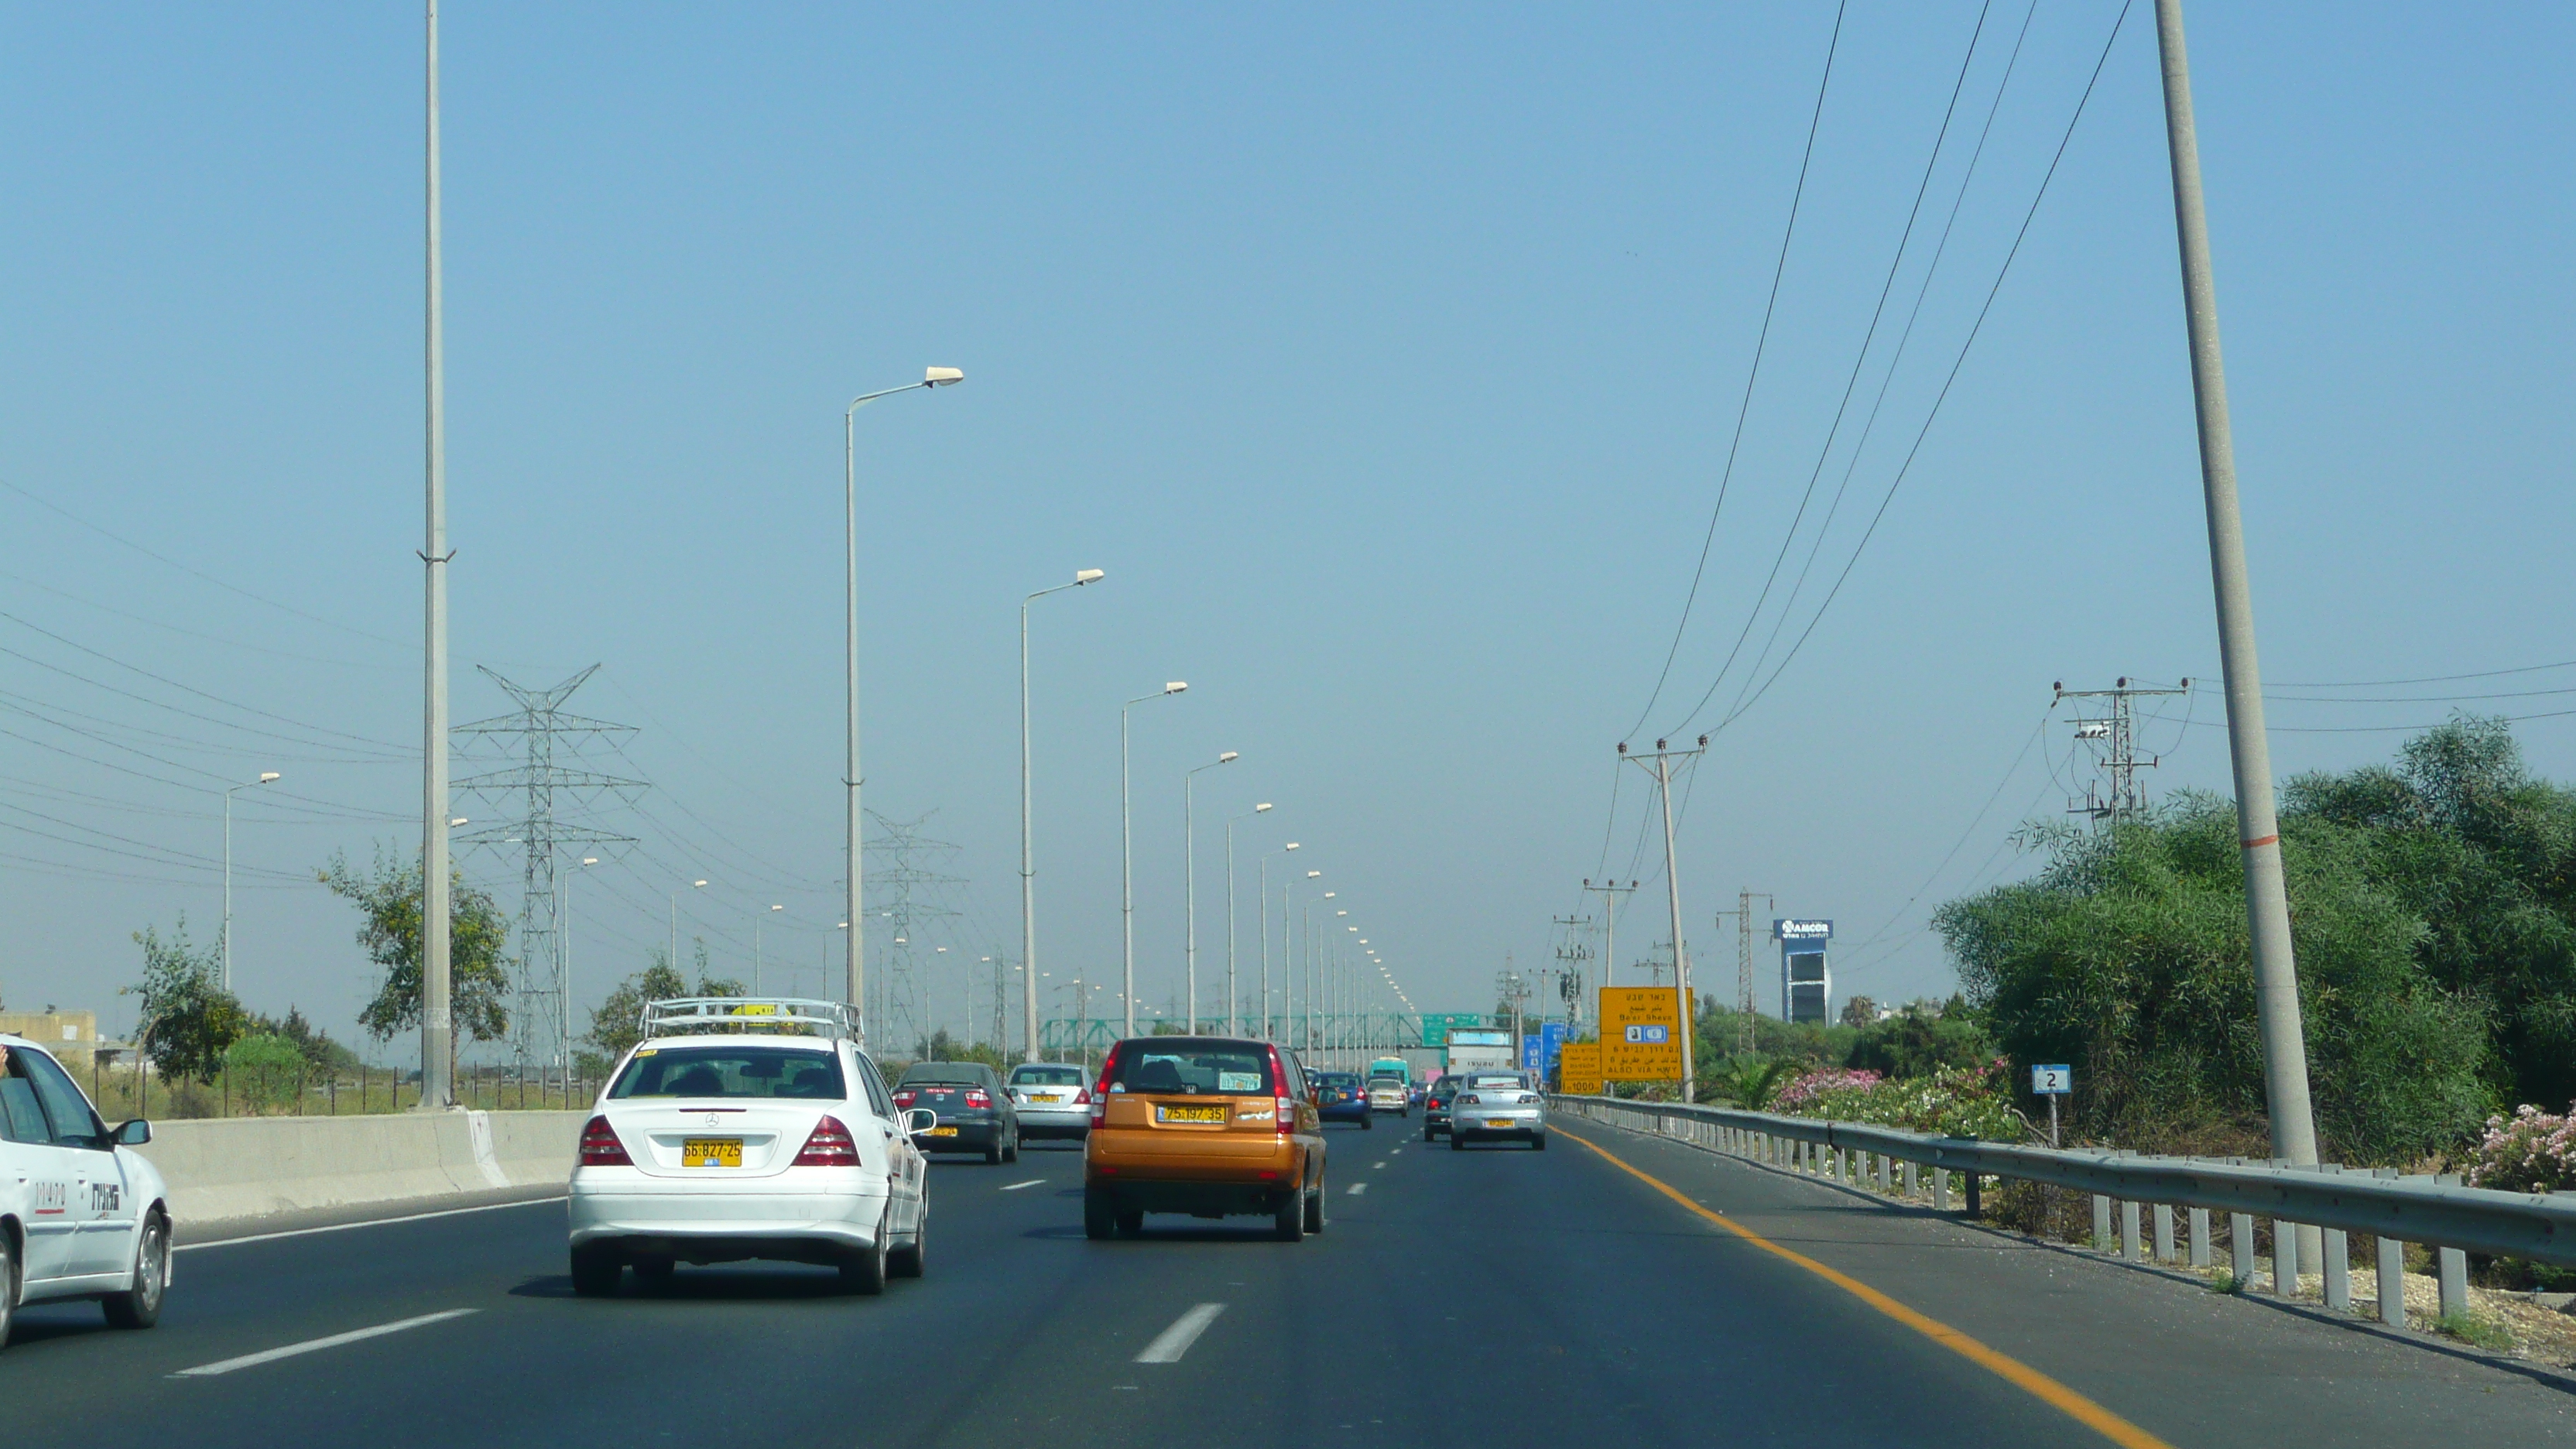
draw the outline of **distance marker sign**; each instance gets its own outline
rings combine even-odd
[[[2051,1096],[2072,1094],[2072,1072],[2070,1064],[2051,1065],[2034,1065],[2031,1069],[2033,1094]]]

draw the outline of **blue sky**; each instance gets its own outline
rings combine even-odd
[[[667,892],[703,875],[680,927],[739,975],[765,906],[764,956],[814,975],[837,918],[841,404],[942,362],[970,380],[861,415],[868,798],[946,842],[930,1006],[953,1025],[967,960],[1016,949],[1015,609],[1020,595],[1099,566],[1107,582],[1036,605],[1038,882],[1048,1014],[1118,966],[1117,703],[1177,678],[1193,688],[1135,715],[1139,993],[1161,1005],[1181,974],[1181,771],[1231,748],[1242,759],[1198,778],[1201,979],[1223,971],[1223,820],[1274,800],[1237,838],[1242,956],[1254,970],[1253,861],[1293,838],[1421,1006],[1481,1009],[1502,964],[1548,964],[1587,874],[1648,880],[1621,929],[1621,971],[1667,929],[1639,843],[1648,793],[1614,767],[1666,655],[1728,453],[1835,11],[1830,7],[516,7],[459,2],[444,15],[455,718],[503,708],[473,664],[538,684],[602,663],[573,707],[639,728],[608,766],[655,789],[592,823],[641,840],[574,888],[577,994],[589,999],[663,938]],[[399,5],[132,11],[0,5],[0,529],[0,996],[129,1014],[138,927],[219,917],[220,783],[281,770],[238,807],[235,973],[254,1008],[298,1006],[344,1035],[370,987],[347,908],[306,882],[325,859],[415,841],[420,433],[420,19]],[[2370,761],[2457,706],[2547,715],[2568,670],[2407,687],[2309,688],[2560,663],[2567,609],[2570,147],[2562,12],[2200,4],[2191,36],[2258,616],[2282,773]],[[1679,831],[1690,939],[1724,991],[1739,887],[1843,925],[1846,988],[1896,998],[1949,989],[1929,907],[2029,865],[2006,836],[2082,786],[2051,686],[2217,674],[2151,26],[2133,11],[1990,313],[1877,530],[1777,684],[1715,738]],[[1748,619],[1755,652],[1780,616],[1753,607],[1811,474],[1823,480],[1782,575],[1795,579],[1856,430],[1817,460],[1980,10],[1857,2],[1847,12],[1764,357],[1692,624],[1638,741],[1682,723]],[[1925,420],[2108,35],[2116,5],[2042,0],[1881,414],[1779,644],[1798,638]],[[2025,12],[1996,0],[1893,296],[1904,316]],[[2215,696],[2148,727],[2157,789],[2226,783]],[[2517,726],[2542,771],[2576,775],[2567,719]],[[516,864],[486,853],[465,865],[515,904]]]

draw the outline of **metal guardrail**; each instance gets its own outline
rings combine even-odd
[[[1559,1096],[1552,1099],[1559,1110],[1783,1168],[1894,1194],[1900,1164],[1903,1197],[1916,1198],[1919,1169],[1931,1168],[1933,1208],[1950,1210],[1950,1174],[1962,1174],[1972,1216],[1985,1178],[2039,1183],[2094,1195],[2095,1246],[2111,1250],[2113,1211],[2120,1217],[2117,1253],[2130,1261],[2145,1262],[2138,1210],[2154,1209],[2156,1259],[2175,1262],[2174,1208],[2188,1212],[2191,1266],[2210,1266],[2209,1212],[2229,1213],[2235,1278],[2250,1285],[2254,1272],[2253,1219],[2274,1220],[2274,1290],[2288,1296],[2298,1283],[2299,1227],[2320,1229],[2326,1303],[2349,1309],[2347,1233],[2376,1237],[2380,1282],[2402,1282],[2404,1242],[2436,1249],[2441,1313],[2465,1313],[2467,1251],[2576,1267],[2576,1193],[2533,1194],[2462,1186],[2456,1175],[2401,1175],[2397,1170],[2303,1167],[2233,1158],[2158,1156],[2106,1149],[2052,1148],[1939,1136],[1877,1126],[1686,1104]],[[2380,1318],[2404,1327],[2402,1293],[2381,1293]]]

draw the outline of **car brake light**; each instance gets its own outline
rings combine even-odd
[[[1467,1095],[1457,1099],[1462,1103],[1466,1105],[1476,1105],[1481,1104],[1481,1097],[1474,1095]]]
[[[898,1107],[909,1108],[917,1098],[917,1093],[911,1089],[898,1089],[892,1093],[892,1100]]]
[[[1276,1134],[1284,1136],[1293,1135],[1296,1123],[1294,1099],[1286,1095],[1288,1080],[1283,1063],[1275,1046],[1268,1047],[1270,1069],[1278,1094],[1274,1101]]]
[[[792,1165],[816,1167],[853,1167],[859,1165],[859,1159],[853,1139],[845,1126],[833,1116],[825,1115],[818,1121]]]
[[[991,1096],[981,1089],[969,1088],[964,1095],[966,1107],[976,1109],[989,1108],[991,1104]]]
[[[1074,1101],[1074,1105],[1086,1105],[1093,1101],[1092,1095],[1087,1088],[1078,1088]]]
[[[633,1166],[632,1159],[603,1114],[592,1117],[584,1129],[579,1146],[579,1163],[583,1166]]]

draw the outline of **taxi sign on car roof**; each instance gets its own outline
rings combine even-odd
[[[640,1013],[640,1027],[647,1037],[670,1035],[687,1031],[752,1032],[819,1036],[834,1040],[855,1039],[856,1033],[852,1010],[845,1003],[799,998],[699,997],[666,999],[647,1002]]]

